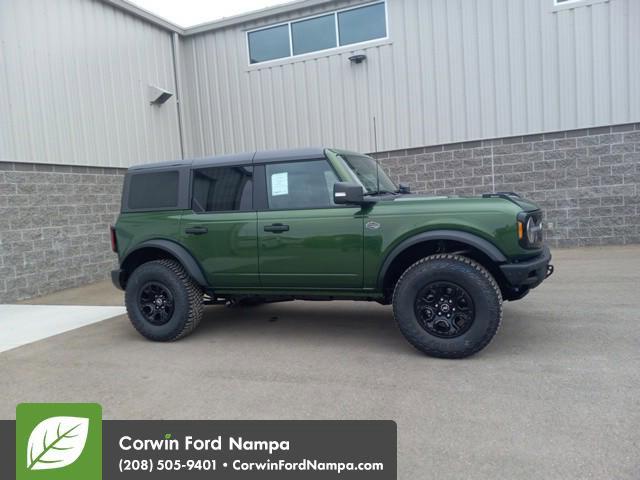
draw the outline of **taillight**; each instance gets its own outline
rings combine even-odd
[[[117,240],[115,227],[112,225],[110,225],[110,234],[111,248],[113,252],[117,253]]]

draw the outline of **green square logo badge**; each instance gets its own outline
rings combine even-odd
[[[32,404],[27,403],[16,406],[16,480],[102,480],[102,407],[98,404]]]

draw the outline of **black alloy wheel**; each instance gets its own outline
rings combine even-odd
[[[428,333],[441,338],[455,338],[465,333],[472,326],[475,316],[475,308],[471,297],[465,289],[455,283],[444,281],[438,281],[427,284],[417,295],[414,306],[416,316],[420,324]]]
[[[152,324],[159,326],[168,323],[172,316],[174,311],[174,297],[169,288],[162,284],[157,282],[148,282],[142,287],[138,300],[138,306],[143,317]]]

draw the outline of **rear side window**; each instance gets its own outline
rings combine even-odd
[[[216,167],[194,170],[193,174],[192,201],[192,209],[197,212],[247,211],[252,209],[253,166],[230,166],[228,167]]]
[[[159,209],[169,209],[178,207],[178,185],[179,173],[176,171],[162,171],[164,172],[140,173],[132,175],[129,184],[129,189],[128,208],[132,210]]]

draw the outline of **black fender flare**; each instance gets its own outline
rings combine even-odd
[[[155,239],[142,242],[129,252],[127,254],[120,263],[123,268],[132,254],[146,248],[153,248],[162,250],[168,253],[174,257],[180,262],[187,272],[200,286],[205,287],[209,286],[199,264],[190,252],[185,248],[178,244],[168,240],[160,239]]]
[[[413,245],[427,241],[440,240],[451,240],[467,244],[477,249],[486,255],[493,261],[497,263],[504,263],[508,261],[503,253],[492,243],[474,234],[468,232],[452,230],[431,230],[414,235],[404,240],[394,247],[386,257],[379,271],[377,284],[378,288],[382,289],[384,285],[384,279],[388,270],[396,258],[404,251]]]

